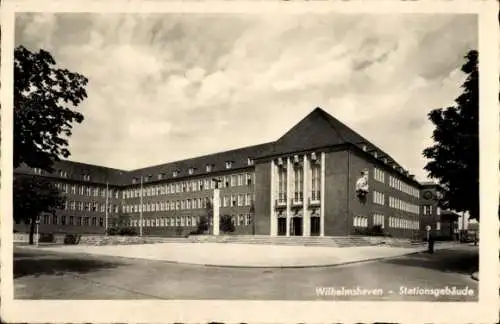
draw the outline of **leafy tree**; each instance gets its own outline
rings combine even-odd
[[[87,78],[80,74],[55,67],[56,62],[50,53],[44,50],[32,52],[22,46],[15,47],[14,59],[14,169],[24,164],[32,168],[38,168],[51,172],[54,161],[59,161],[61,157],[67,158],[70,154],[67,148],[68,144],[67,137],[71,136],[72,122],[81,123],[84,118],[82,114],[72,109],[80,104],[87,96],[85,87],[88,82]]]
[[[443,196],[440,202],[441,207],[448,208],[461,212],[469,212],[471,218],[479,219],[479,138],[478,134],[479,128],[478,118],[479,108],[478,63],[478,51],[470,50],[465,57],[466,61],[461,69],[467,76],[462,88],[462,94],[455,99],[455,105],[451,107],[435,109],[429,113],[429,119],[436,125],[433,133],[434,145],[425,149],[422,154],[430,160],[425,167],[431,178],[438,179],[443,188],[442,192]]]
[[[221,231],[225,233],[228,233],[236,231],[235,230],[235,226],[232,217],[229,215],[224,215],[220,218],[220,222],[219,226]]]
[[[71,135],[72,123],[82,123],[83,115],[73,110],[77,106],[87,97],[85,87],[88,81],[83,75],[55,67],[56,62],[49,52],[42,50],[32,52],[22,46],[15,47],[14,58],[14,134],[13,148],[14,152],[13,164],[15,169],[23,165],[33,168],[39,168],[48,172],[53,172],[53,163],[70,155],[67,139]],[[60,207],[64,200],[56,188],[51,185],[47,180],[23,177],[14,175],[14,217],[23,218],[31,221],[32,225],[30,229],[30,245],[33,241],[34,221],[41,212],[53,212]]]
[[[17,221],[23,221],[30,223],[29,244],[33,244],[33,236],[37,220],[41,213],[48,213],[55,215],[56,209],[64,208],[65,198],[57,188],[50,181],[45,178],[33,176],[19,175],[14,178],[13,195],[14,204],[13,209],[14,219]]]

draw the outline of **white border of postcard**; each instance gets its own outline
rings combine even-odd
[[[2,4],[1,26],[2,30],[2,50],[1,173],[2,230],[1,239],[2,258],[1,269],[1,316],[3,321],[11,323],[20,322],[41,323],[68,322],[121,322],[132,323],[136,322],[199,323],[213,321],[229,323],[242,322],[250,323],[261,322],[321,323],[326,322],[448,322],[453,323],[476,322],[490,322],[498,320],[499,256],[499,238],[497,213],[499,188],[498,163],[499,159],[498,50],[498,7],[496,1],[375,1],[326,2],[322,1],[256,1],[252,2],[236,1],[229,2],[209,1],[115,1],[111,0],[93,1],[39,1],[5,0]],[[13,247],[12,220],[12,97],[14,30],[14,12],[186,12],[268,13],[289,14],[306,12],[321,13],[326,11],[353,13],[477,13],[479,17],[480,87],[480,150],[480,185],[481,195],[479,302],[440,303],[436,302],[344,302],[322,301],[234,301],[214,300],[194,301],[182,300],[160,301],[147,300],[105,301],[57,301],[13,300],[12,251]]]

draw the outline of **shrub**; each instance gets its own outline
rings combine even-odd
[[[220,218],[220,222],[219,227],[222,232],[226,233],[235,231],[235,225],[234,225],[232,217],[229,215],[224,215]]]
[[[208,216],[202,216],[201,218],[200,216],[200,220],[198,223],[196,231],[196,234],[202,234],[209,230]]]
[[[370,228],[355,228],[354,232],[356,235],[373,236],[391,236],[389,235],[385,235],[383,229],[381,225],[375,225]]]
[[[375,225],[371,228],[369,236],[384,236],[384,231],[381,225]]]
[[[69,244],[67,245],[74,244],[78,244],[79,242],[79,235],[70,234],[66,234],[64,238],[64,244]]]
[[[107,229],[107,234],[112,236],[114,235],[118,235],[120,231],[120,229],[116,227],[112,227]]]
[[[41,233],[39,237],[39,242],[44,243],[53,243],[54,241],[54,235],[51,233]]]
[[[138,235],[137,230],[133,227],[123,227],[125,228],[121,228],[118,233],[119,235],[128,236],[136,236]]]

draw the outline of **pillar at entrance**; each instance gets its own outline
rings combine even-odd
[[[215,188],[213,192],[213,205],[212,203],[213,209],[213,235],[219,235],[220,213],[219,215],[220,205],[220,193],[218,188]]]

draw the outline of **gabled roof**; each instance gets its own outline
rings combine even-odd
[[[297,124],[293,127],[273,144],[270,150],[260,157],[275,156],[297,152],[311,150],[345,144],[352,144],[360,147],[366,146],[367,151],[377,151],[379,157],[386,157],[390,163],[398,165],[391,157],[359,134],[319,107],[317,107]]]

